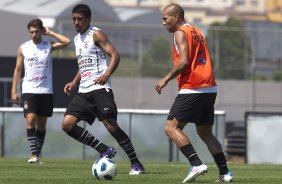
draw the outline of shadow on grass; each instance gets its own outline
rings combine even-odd
[[[148,175],[151,174],[149,175],[158,174],[171,174],[168,172],[158,172],[160,171],[148,172],[147,171],[144,173],[139,175]],[[122,174],[129,175],[129,172],[118,172],[118,174]],[[136,175],[131,175],[134,176]]]

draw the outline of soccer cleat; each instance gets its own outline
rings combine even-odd
[[[182,183],[191,182],[195,181],[195,180],[198,176],[203,175],[208,172],[208,169],[206,165],[203,164],[199,166],[192,166],[189,170],[187,177],[184,179]]]
[[[142,164],[140,163],[136,163],[138,164],[133,164],[131,167],[131,171],[130,169],[129,175],[137,175],[142,174],[146,171],[145,170]]]
[[[106,157],[110,159],[114,157],[117,152],[116,151],[113,147],[108,147],[107,151],[103,153],[100,154],[100,158],[102,158],[106,156]]]
[[[29,164],[34,163],[40,163],[40,161],[39,157],[35,156],[37,155],[32,155],[30,159],[29,158],[28,163],[31,163]]]
[[[219,175],[216,182],[231,182],[233,180],[233,176],[231,171],[228,171],[228,173],[224,175]]]

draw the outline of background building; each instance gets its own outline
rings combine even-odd
[[[143,8],[152,9],[157,8],[162,9],[166,5],[173,2],[177,3],[184,7],[186,11],[187,19],[189,22],[195,24],[208,25],[216,21],[219,22],[224,22],[229,16],[233,16],[248,20],[259,20],[277,22],[281,22],[282,20],[281,14],[282,0],[131,0],[104,0],[113,7],[118,8],[122,7],[131,8]]]

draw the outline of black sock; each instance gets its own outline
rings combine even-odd
[[[219,152],[221,153],[218,153],[214,155],[213,156],[214,159],[216,164],[217,164],[217,166],[219,169],[219,174],[222,175],[226,174],[228,173],[228,169],[226,160],[225,156],[223,152]]]
[[[95,149],[96,150],[100,153],[105,153],[103,152],[107,151],[108,147],[92,135],[88,130],[84,129],[79,126],[75,125],[67,134],[72,137],[76,140]]]
[[[180,150],[189,161],[192,167],[193,166],[198,166],[202,164],[202,162],[199,158],[192,145],[190,144],[188,144],[180,148]]]
[[[38,156],[37,143],[37,138],[36,129],[34,128],[30,128],[32,129],[27,129],[27,139],[30,149],[32,155],[34,155]]]
[[[38,156],[40,156],[42,148],[44,143],[46,132],[46,130],[44,131],[37,130],[37,146]]]
[[[131,164],[135,164],[136,163],[140,164],[140,163],[138,159],[133,146],[130,139],[126,133],[122,130],[121,131],[120,127],[114,132],[110,134],[115,138],[118,143],[122,148],[128,156],[131,162]]]

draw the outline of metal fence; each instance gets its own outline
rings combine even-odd
[[[270,80],[281,81],[282,77],[282,25],[277,23],[261,22],[242,22],[243,27],[229,26],[231,27],[217,26],[210,27],[202,26],[199,27],[203,32],[207,39],[214,66],[215,75],[219,79],[260,80]],[[102,29],[108,36],[117,48],[122,58],[117,74],[128,77],[161,76],[171,67],[172,62],[171,53],[172,35],[167,32],[168,31],[161,26],[161,19],[158,25],[147,24],[106,23],[98,22],[93,22],[94,25]],[[62,33],[67,35],[72,38],[76,34],[70,21],[59,21],[57,28]],[[74,57],[74,45],[72,45],[66,50],[60,50],[59,57]]]
[[[226,110],[228,120],[238,120],[243,121],[245,111],[281,111],[282,105],[281,81],[282,77],[282,24],[269,23],[265,22],[246,22],[244,27],[200,27],[207,39],[214,66],[214,72],[219,85],[218,99],[216,104],[216,108]],[[152,90],[156,82],[168,72],[172,65],[171,53],[170,49],[172,40],[172,36],[160,24],[156,25],[115,23],[106,23],[94,22],[93,25],[101,28],[108,36],[117,48],[121,55],[121,61],[119,66],[113,76],[113,85],[115,93],[117,96],[118,107],[127,108],[167,108],[175,95],[176,88],[170,88],[169,86],[165,89],[170,93],[167,97],[155,102],[156,97]],[[10,83],[6,81],[12,79],[2,78],[5,82],[0,82],[0,92],[4,100],[0,100],[0,106],[11,106],[10,97]],[[68,21],[60,21],[56,28],[62,33],[72,38],[77,34],[73,28],[72,22]],[[69,63],[75,63],[74,49],[74,45],[71,45],[65,49],[55,52],[53,56],[72,59]],[[54,84],[60,82],[54,92],[56,96],[61,92],[64,84],[69,81],[64,73],[63,77],[54,78]],[[59,69],[60,74],[66,71],[70,71],[69,65],[65,65],[64,70]],[[130,89],[126,96],[124,91],[130,87]],[[121,83],[115,83],[114,79],[118,79]],[[4,77],[12,77],[12,71],[11,73]],[[14,63],[9,70],[13,71]],[[148,101],[154,101],[154,104],[149,103]],[[139,97],[137,102],[135,94]],[[0,66],[0,74],[2,74]],[[119,80],[121,78],[125,80]]]
[[[11,94],[10,95],[12,80],[13,80],[12,77],[0,77],[0,85],[3,87],[1,91],[3,93],[2,96],[3,102],[3,106],[9,106],[7,105],[11,104],[10,98]]]
[[[282,165],[282,148],[279,146],[277,146],[277,142],[282,139],[281,131],[282,125],[282,112],[277,113],[263,112],[246,112],[245,116],[246,132],[245,131],[246,137],[246,154],[245,159],[246,163],[253,164],[277,164]]]
[[[181,156],[173,143],[167,137],[164,132],[165,123],[168,111],[166,110],[158,110],[124,109],[119,109],[118,120],[120,127],[128,134],[132,141],[136,151],[141,160],[151,161],[186,161],[185,157]],[[98,157],[98,153],[88,146],[84,146],[67,135],[61,130],[61,124],[65,110],[62,108],[55,108],[52,117],[48,119],[47,128],[47,132],[44,146],[42,152],[43,158],[64,158],[87,159],[92,159]],[[26,139],[26,122],[23,116],[21,108],[0,108],[0,123],[1,135],[0,139],[1,157],[28,157],[30,153]],[[89,130],[100,140],[107,144],[115,147],[118,153],[115,158],[118,160],[127,160],[127,156],[110,135],[102,124],[103,123],[96,122],[91,126],[84,122],[80,122],[80,126],[86,127]],[[207,148],[197,135],[194,124],[189,124],[185,129],[199,154],[202,159],[207,162],[213,162],[212,158],[208,153]],[[215,111],[215,121],[214,132],[216,136],[223,145],[224,147],[225,129],[225,111]]]

